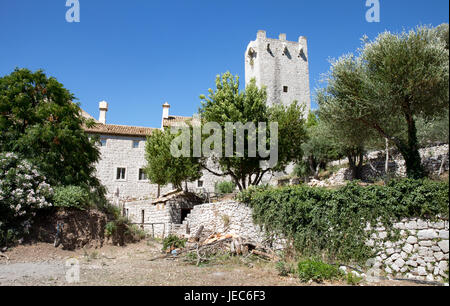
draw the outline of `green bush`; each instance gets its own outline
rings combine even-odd
[[[276,270],[277,270],[279,275],[282,276],[287,276],[290,274],[296,273],[295,272],[295,267],[290,263],[283,261],[278,261],[276,264]]]
[[[236,188],[236,186],[234,182],[222,181],[224,182],[217,182],[215,185],[215,191],[216,193],[225,194],[230,194],[234,192]]]
[[[163,246],[162,250],[165,251],[170,248],[182,248],[184,247],[187,240],[188,239],[182,239],[175,235],[170,235],[164,239],[163,242]]]
[[[82,210],[88,209],[90,205],[89,200],[89,192],[85,189],[81,187],[77,186],[60,186],[55,188],[55,192],[53,200],[54,206],[57,207],[70,208]]]
[[[299,262],[297,271],[299,279],[303,282],[315,281],[319,283],[324,281],[329,280],[341,279],[343,276],[343,272],[339,270],[338,266],[327,264],[323,262],[318,260],[309,259],[305,260]]]
[[[269,233],[282,235],[292,242],[297,250],[304,256],[318,256],[325,254],[331,258],[347,261],[363,262],[374,255],[377,250],[364,244],[373,232],[365,230],[367,224],[374,226],[381,222],[388,230],[388,239],[393,240],[398,239],[399,231],[392,228],[393,222],[410,217],[434,218],[439,215],[449,218],[449,188],[448,183],[420,180],[403,179],[391,181],[387,186],[372,186],[363,187],[354,182],[335,190],[302,186],[296,186],[281,188],[252,188],[239,194],[237,199],[248,204],[253,208],[253,216],[255,223],[262,225]]]

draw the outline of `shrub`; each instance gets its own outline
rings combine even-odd
[[[170,248],[182,248],[184,247],[187,240],[186,239],[182,239],[175,235],[170,235],[164,239],[163,242],[163,246],[162,250],[165,251]]]
[[[85,189],[81,187],[77,186],[60,186],[55,188],[55,192],[54,196],[53,201],[55,207],[71,208],[80,210],[84,210],[90,207],[89,198],[89,192]]]
[[[217,182],[215,185],[215,191],[216,193],[225,194],[229,194],[234,192],[236,188],[236,186],[234,182],[222,181],[224,182]]]
[[[277,270],[279,275],[282,276],[287,276],[290,274],[296,273],[295,272],[295,267],[290,263],[284,261],[280,261],[276,263],[276,270]]]
[[[373,232],[364,228],[369,224],[374,227],[380,223],[388,229],[388,239],[397,240],[399,231],[392,228],[392,223],[402,219],[412,217],[433,218],[439,215],[449,218],[449,188],[448,183],[419,180],[404,179],[391,181],[387,186],[372,186],[363,187],[354,182],[335,190],[302,186],[295,186],[283,188],[252,188],[239,194],[237,199],[248,204],[253,208],[253,216],[255,223],[262,225],[270,233],[286,237],[303,256],[318,256],[324,254],[340,260],[363,262],[374,255],[377,250],[364,244]]]
[[[314,281],[319,283],[328,280],[333,280],[342,278],[343,274],[342,271],[340,271],[338,266],[327,264],[323,262],[318,260],[309,259],[305,260],[299,262],[297,271],[299,279],[303,282]]]
[[[0,245],[9,241],[19,238],[22,234],[26,234],[31,226],[32,220],[38,210],[47,208],[51,206],[49,200],[53,194],[53,190],[46,182],[46,178],[38,172],[36,168],[27,161],[20,159],[16,154],[10,153],[0,153]]]

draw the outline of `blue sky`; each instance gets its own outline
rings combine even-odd
[[[293,1],[237,0],[220,1],[198,0],[163,1],[157,0],[79,0],[81,8],[81,23],[67,23],[65,19],[67,8],[64,0],[0,0],[0,76],[11,73],[15,67],[24,67],[33,70],[44,69],[47,74],[55,77],[78,98],[85,110],[98,118],[98,101],[105,100],[109,101],[108,123],[160,127],[162,104],[166,101],[172,105],[171,114],[190,116],[197,112],[200,102],[199,95],[207,93],[208,88],[214,87],[215,75],[228,71],[240,75],[242,89],[244,80],[244,52],[249,41],[254,40],[258,29],[266,30],[268,37],[277,38],[279,33],[287,33],[287,40],[296,40],[300,35],[308,37],[311,93],[319,84],[320,76],[329,70],[328,59],[356,50],[360,44],[360,38],[366,33],[371,39],[384,30],[396,32],[423,24],[438,25],[449,20],[449,4],[447,0],[381,0],[381,23],[368,23],[365,19],[365,0],[297,0]]]

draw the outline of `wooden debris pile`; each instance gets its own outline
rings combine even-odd
[[[189,253],[195,252],[197,256],[197,266],[201,262],[214,255],[228,253],[232,255],[242,256],[246,258],[251,255],[254,255],[264,260],[271,261],[278,261],[279,258],[274,251],[255,242],[244,239],[236,235],[230,234],[213,233],[208,235],[204,232],[204,228],[201,226],[195,235],[188,239],[184,248],[172,249],[166,254],[155,258],[151,260],[166,258],[178,258]]]

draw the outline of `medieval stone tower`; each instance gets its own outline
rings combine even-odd
[[[267,86],[268,103],[270,105],[281,103],[285,105],[289,105],[295,100],[304,105],[306,114],[310,111],[311,103],[310,97],[309,78],[307,43],[306,37],[301,36],[297,42],[287,41],[286,34],[280,34],[279,39],[274,39],[266,38],[266,31],[258,31],[256,40],[249,43],[245,55],[245,77],[246,85],[254,77],[258,87]]]

